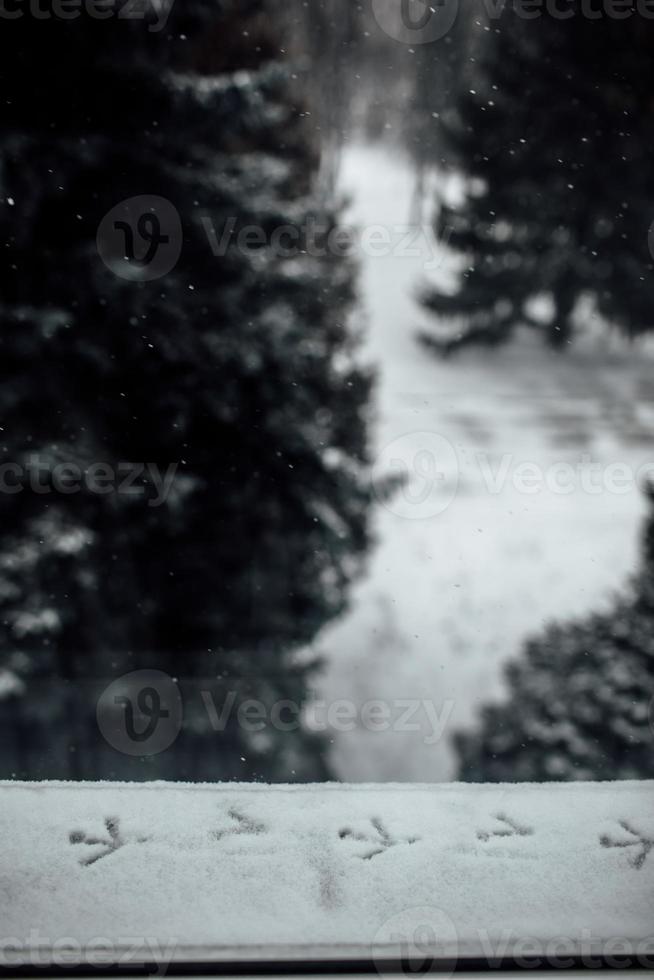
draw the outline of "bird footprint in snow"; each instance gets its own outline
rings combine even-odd
[[[371,823],[375,831],[375,835],[356,832],[348,828],[340,829],[339,834],[340,839],[347,838],[373,845],[373,849],[364,854],[358,856],[365,860],[369,860],[396,845],[400,843],[414,844],[420,838],[393,838],[386,829],[380,818],[371,818]]]
[[[87,867],[117,851],[127,843],[121,834],[119,817],[107,817],[104,822],[108,837],[98,837],[90,836],[83,831],[77,830],[70,832],[69,837],[70,844],[75,845],[83,844],[92,847],[101,847],[102,849],[80,859],[80,865]],[[136,842],[143,843],[147,841],[148,837],[139,837]]]
[[[266,829],[265,825],[243,814],[235,809],[230,809],[227,814],[234,823],[231,827],[223,830],[212,831],[211,836],[214,840],[218,841],[227,836],[248,834],[255,835],[263,833]]]
[[[495,838],[506,838],[518,836],[522,837],[534,835],[534,831],[532,827],[522,826],[515,821],[503,814],[497,814],[495,819],[503,826],[496,830],[490,832],[484,831],[477,831],[477,839],[484,842],[488,842]]]
[[[606,835],[601,835],[600,840],[601,846],[605,848],[640,848],[639,853],[632,853],[628,859],[631,866],[638,870],[642,868],[649,854],[654,847],[654,838],[649,838],[635,830],[627,821],[618,821],[621,827],[631,838],[616,840]]]

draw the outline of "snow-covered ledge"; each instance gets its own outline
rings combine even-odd
[[[615,965],[654,966],[654,782],[481,786],[277,786],[245,785],[0,783],[0,964],[6,971],[22,962],[99,966],[138,958],[165,967],[169,962],[318,959],[384,960],[435,955],[441,963],[537,957],[546,966],[565,966],[570,957],[615,957]]]

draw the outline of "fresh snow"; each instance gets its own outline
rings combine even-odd
[[[654,781],[597,784],[389,786],[334,785],[282,787],[243,785],[0,783],[0,896],[0,964],[15,963],[18,949],[33,962],[37,948],[96,947],[100,940],[112,951],[133,946],[181,958],[211,946],[214,955],[300,955],[308,946],[365,956],[397,953],[408,929],[410,943],[418,930],[431,939],[434,948],[451,956],[500,954],[519,938],[542,944],[558,937],[560,951],[620,939],[654,958]]]

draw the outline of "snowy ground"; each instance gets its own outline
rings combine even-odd
[[[414,179],[408,167],[387,149],[355,147],[345,155],[342,185],[354,198],[350,219],[362,229],[380,225],[390,230],[391,247],[377,231],[361,248],[363,314],[367,323],[366,357],[379,371],[374,439],[379,460],[375,474],[404,471],[410,478],[408,488],[386,507],[379,506],[376,521],[378,543],[364,581],[354,591],[350,613],[321,636],[317,646],[328,662],[316,694],[323,700],[352,699],[360,706],[372,699],[389,705],[393,723],[389,731],[371,731],[359,722],[353,732],[334,732],[333,763],[338,777],[346,781],[437,781],[453,777],[453,758],[447,742],[454,728],[469,724],[480,701],[501,695],[500,667],[547,619],[577,616],[600,607],[637,566],[638,529],[646,507],[634,481],[638,468],[654,459],[654,363],[642,353],[600,343],[556,357],[537,344],[521,343],[499,352],[476,352],[445,364],[431,357],[416,343],[415,332],[426,320],[412,297],[425,274],[425,263],[443,256],[424,235],[417,236],[423,255],[407,256],[402,225],[408,224]],[[410,720],[398,701],[419,702]],[[538,464],[535,482],[533,470],[519,469],[522,464]],[[492,485],[498,473],[505,476],[502,487]],[[574,480],[561,464],[575,466]],[[557,483],[573,492],[557,492]]]
[[[225,956],[260,956],[306,954],[307,945],[345,948],[352,956],[435,955],[462,959],[469,955],[499,956],[520,940],[523,954],[565,957],[579,952],[647,956],[654,963],[654,783],[500,786],[338,786],[270,787],[251,785],[0,784],[0,897],[0,967],[15,965],[20,958],[42,966],[48,949],[62,961],[98,965],[129,954],[135,945],[163,968],[171,958],[207,954],[190,948],[210,946]]]

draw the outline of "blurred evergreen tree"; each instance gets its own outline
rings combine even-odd
[[[412,62],[413,68],[411,96],[404,108],[404,130],[419,178],[434,167],[445,168],[458,165],[459,161],[445,136],[451,126],[456,126],[459,118],[457,102],[461,89],[472,72],[470,60],[474,33],[474,19],[478,11],[472,5],[460,9],[452,27],[444,36],[432,42],[418,45],[413,49]]]
[[[306,89],[311,110],[311,129],[322,150],[320,188],[328,197],[335,193],[342,148],[352,127],[353,103],[361,83],[361,72],[367,75],[367,66],[362,38],[364,31],[363,5],[357,0],[311,0],[310,4],[303,0],[287,0],[285,11],[292,43],[292,53],[299,77]]]
[[[550,626],[543,634],[527,643],[523,656],[507,667],[509,697],[503,704],[483,707],[480,729],[472,733],[456,736],[462,779],[477,782],[496,782],[640,779],[654,778],[654,490],[648,490],[653,509],[644,533],[643,567],[632,585],[630,594],[616,601],[610,610],[577,623]]]
[[[554,348],[563,348],[573,336],[579,298],[589,297],[599,315],[632,337],[651,329],[654,304],[654,267],[648,245],[648,228],[654,217],[654,124],[651,93],[654,82],[654,63],[651,56],[654,24],[632,10],[623,10],[619,19],[601,13],[592,19],[584,15],[581,0],[570,0],[563,17],[556,17],[544,7],[525,20],[510,4],[495,6],[501,14],[494,18],[483,13],[471,20],[465,71],[461,70],[453,104],[441,112],[439,160],[450,159],[466,180],[464,199],[455,205],[441,202],[436,230],[462,260],[457,287],[429,287],[423,300],[439,321],[422,339],[440,353],[449,353],[471,343],[496,344],[506,341],[520,325],[539,331]],[[441,100],[434,86],[433,105],[439,110]],[[439,48],[429,46],[433,59],[437,61]]]
[[[145,463],[178,468],[164,504],[154,508],[152,486],[136,483],[145,493],[0,493],[0,718],[4,718],[1,775],[94,778],[130,777],[308,779],[326,776],[321,742],[299,732],[246,735],[232,716],[226,732],[216,737],[197,689],[187,700],[185,731],[172,750],[147,763],[120,757],[100,739],[93,712],[98,679],[149,666],[208,685],[219,708],[226,697],[303,701],[310,669],[296,654],[342,608],[367,546],[366,417],[370,380],[355,364],[353,339],[346,323],[353,292],[350,263],[322,248],[335,216],[318,210],[312,196],[320,156],[309,134],[302,85],[282,59],[281,6],[276,0],[189,0],[174,4],[161,30],[162,5],[141,6],[143,20],[117,18],[120,1],[107,19],[37,19],[29,15],[5,23],[0,38],[0,89],[4,100],[0,137],[0,317],[2,461],[36,469],[43,486],[52,488],[56,464],[71,463],[86,471],[93,464]],[[166,234],[181,258],[162,278],[153,278],[135,261],[102,262],[95,239],[104,217],[121,202],[142,194],[165,199],[146,208],[145,230]],[[270,246],[270,235],[281,226],[299,230],[314,221],[321,229],[309,251],[302,231],[291,253]],[[264,238],[244,249],[236,238],[248,225],[263,228]],[[212,254],[225,229],[231,229],[224,255]]]

